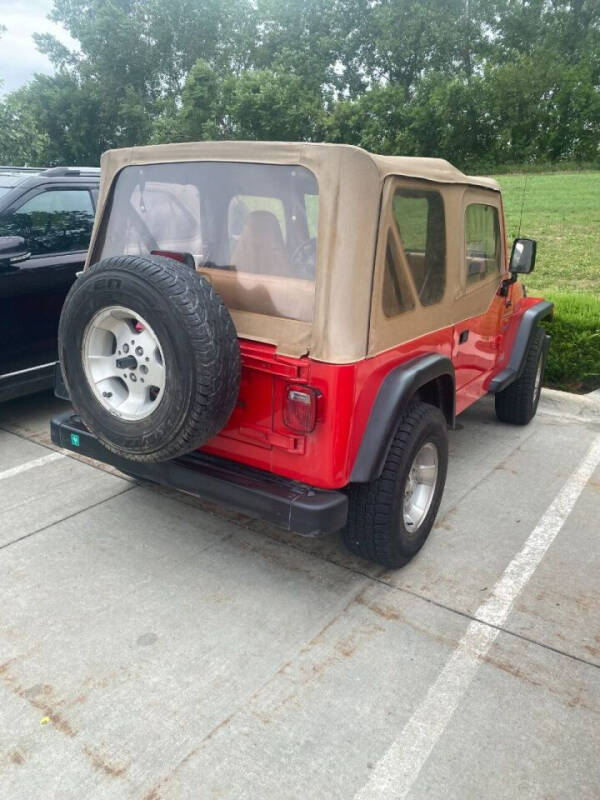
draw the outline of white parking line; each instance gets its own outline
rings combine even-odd
[[[600,438],[599,434],[576,470],[566,482],[533,531],[494,587],[490,597],[479,608],[475,614],[477,621],[472,622],[438,677],[400,734],[374,768],[369,780],[355,796],[355,800],[399,799],[406,797],[468,688],[483,658],[489,650],[506,620],[514,602],[525,586],[563,525],[588,481],[600,463]]]
[[[0,473],[0,480],[4,480],[13,477],[29,470],[46,464],[65,457],[65,454],[57,452],[53,452],[47,455],[6,470]]]

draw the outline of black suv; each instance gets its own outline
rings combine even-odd
[[[76,167],[35,168],[0,167],[0,402],[52,387],[57,356],[57,328],[64,299],[79,270],[83,268],[94,219],[99,182],[100,169]]]

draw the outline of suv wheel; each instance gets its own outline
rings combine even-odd
[[[391,568],[400,567],[409,561],[424,544],[434,523],[441,500],[445,483],[448,459],[448,445],[446,419],[437,407],[415,400],[401,418],[380,478],[366,484],[354,484],[349,487],[349,504],[348,521],[342,533],[346,546],[357,555]]]
[[[527,425],[536,413],[539,402],[543,380],[546,357],[545,338],[545,332],[539,327],[535,329],[530,343],[526,358],[525,366],[520,377],[505,389],[495,395],[495,410],[498,419],[503,422],[521,425]]]
[[[87,427],[107,449],[127,459],[143,462],[158,462],[181,456],[205,444],[226,424],[238,397],[240,378],[240,354],[237,334],[227,308],[207,280],[188,266],[163,257],[122,256],[104,259],[83,274],[71,288],[62,311],[59,330],[59,350],[62,367],[74,407]]]

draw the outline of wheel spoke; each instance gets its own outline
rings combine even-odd
[[[144,356],[151,356],[154,352],[156,348],[156,341],[153,335],[147,330],[145,330],[135,334],[136,345],[142,348],[144,352]]]
[[[156,362],[148,364],[148,373],[144,377],[145,383],[156,387],[160,389],[164,389],[165,379],[165,371],[163,365]]]
[[[125,320],[114,316],[111,314],[100,320],[95,324],[99,328],[108,331],[113,334],[118,342],[123,342],[127,340],[131,334],[131,328]]]
[[[116,407],[120,414],[135,415],[141,411],[145,404],[149,402],[148,391],[144,384],[128,381],[127,387],[129,391],[127,398]]]
[[[413,514],[413,509],[409,503],[409,507],[404,509],[404,519],[406,527],[409,528],[415,527],[415,522]]]
[[[415,466],[417,483],[432,485],[435,481],[437,474],[437,467],[435,464],[427,465],[422,464]]]
[[[116,365],[116,360],[114,355],[107,356],[99,355],[88,355],[90,369],[93,379],[96,384],[108,378],[121,376],[121,372]]]

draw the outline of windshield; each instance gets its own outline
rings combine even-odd
[[[124,167],[114,184],[111,203],[96,251],[99,257],[133,254],[142,255],[160,251],[188,254],[188,260],[212,282],[230,308],[307,321],[312,319],[317,244],[318,188],[315,176],[305,167],[221,162],[196,162]]]

